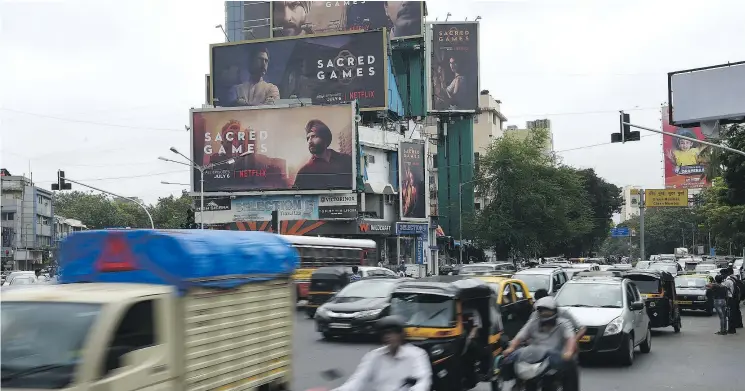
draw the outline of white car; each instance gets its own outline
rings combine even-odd
[[[584,355],[599,354],[616,356],[625,365],[632,365],[634,358],[635,347],[639,347],[642,353],[648,353],[651,349],[651,340],[650,321],[646,311],[643,298],[633,281],[617,277],[597,276],[582,276],[566,283],[556,295],[556,301],[559,307],[571,314],[579,324],[587,328],[586,334],[580,341],[580,353]]]
[[[4,282],[3,282],[2,286],[8,286],[13,285],[12,282],[14,279],[23,276],[29,276],[35,279],[35,272],[33,271],[14,271],[7,275]],[[23,283],[18,283],[21,284]]]
[[[359,266],[359,270],[361,277],[384,276],[397,277],[397,273],[396,273],[389,269],[380,267],[364,266]]]

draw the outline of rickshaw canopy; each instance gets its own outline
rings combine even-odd
[[[434,276],[422,278],[402,283],[396,288],[395,292],[430,294],[446,296],[459,299],[467,299],[486,298],[494,296],[494,292],[488,284],[480,280],[466,276],[449,276]]]

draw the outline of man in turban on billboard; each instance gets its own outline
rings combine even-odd
[[[418,1],[385,1],[383,4],[385,12],[391,23],[390,38],[392,39],[417,35],[421,35],[422,25],[422,4]]]
[[[329,148],[332,141],[332,133],[326,124],[320,120],[315,119],[308,122],[305,128],[306,137],[311,158],[305,165],[299,169],[294,185],[295,189],[302,190],[351,189],[353,172],[352,165],[352,157]]]
[[[264,80],[264,77],[268,71],[269,57],[269,52],[267,48],[260,48],[252,52],[249,64],[250,77],[248,81],[232,87],[232,94],[234,98],[233,106],[248,106],[271,105],[280,99],[280,94],[277,86]]]

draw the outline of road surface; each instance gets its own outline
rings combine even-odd
[[[683,328],[681,334],[674,334],[672,328],[662,329],[653,332],[652,351],[648,354],[637,353],[635,363],[629,368],[619,367],[607,360],[591,364],[583,363],[581,374],[581,391],[698,391],[705,390],[730,391],[745,391],[745,383],[742,379],[742,374],[745,369],[745,332],[742,328],[737,335],[718,336],[713,333],[719,328],[717,316],[709,317],[696,313],[685,313],[683,320]],[[333,368],[344,372],[345,378],[350,375],[365,353],[378,345],[372,341],[343,341],[327,342],[322,340],[319,333],[315,332],[313,321],[306,318],[302,312],[298,312],[296,318],[295,336],[294,379],[293,389],[300,391],[319,386],[330,387],[338,385],[342,380],[331,383],[321,379],[320,371]],[[478,386],[477,391],[490,390],[487,383]]]

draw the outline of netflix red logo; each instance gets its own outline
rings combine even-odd
[[[235,172],[235,176],[239,178],[260,177],[265,177],[267,176],[266,169],[263,169],[259,170],[243,170],[237,171]]]
[[[359,99],[371,99],[375,98],[375,91],[354,91],[349,93],[349,98],[350,100]]]

